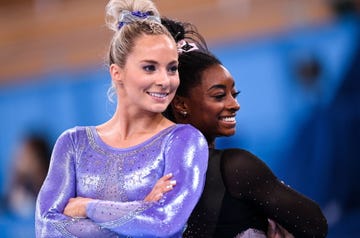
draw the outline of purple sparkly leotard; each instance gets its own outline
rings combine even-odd
[[[36,212],[36,237],[181,237],[187,220],[200,197],[203,188],[208,158],[208,146],[206,140],[200,132],[190,125],[178,124],[165,129],[146,141],[138,145],[122,149],[111,147],[104,143],[97,133],[95,127],[76,127],[65,132],[58,138],[53,151],[49,172],[38,197]],[[159,178],[168,173],[172,173],[177,183],[173,190],[165,194],[159,202],[154,203],[144,202],[144,198],[148,195]],[[87,206],[88,218],[71,218],[63,214],[63,210],[70,198],[78,196],[96,199]]]

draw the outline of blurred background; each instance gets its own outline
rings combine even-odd
[[[281,180],[319,203],[329,222],[329,237],[360,237],[360,160],[357,149],[360,145],[360,32],[359,18],[360,4],[358,0],[162,0],[155,0],[162,15],[194,23],[208,42],[210,49],[219,57],[235,78],[237,87],[241,92],[239,99],[241,109],[237,116],[237,131],[236,136],[218,139],[218,147],[241,147],[251,151],[267,163]],[[78,125],[97,125],[110,118],[115,106],[107,100],[106,92],[111,83],[104,61],[111,35],[104,25],[104,10],[107,0],[0,0],[0,233],[0,237],[34,237],[34,201],[47,169],[50,151],[56,139],[65,129]]]

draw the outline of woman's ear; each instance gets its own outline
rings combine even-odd
[[[181,96],[175,95],[174,99],[173,99],[171,104],[172,104],[173,107],[177,113],[183,114],[183,112],[187,112],[188,109],[187,104],[185,98]]]
[[[116,64],[111,64],[109,69],[112,80],[120,84],[122,84],[122,76],[121,78],[122,74],[122,69]]]

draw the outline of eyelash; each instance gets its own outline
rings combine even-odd
[[[241,92],[242,91],[237,91],[231,95],[235,98],[237,98],[237,97]]]
[[[153,65],[147,65],[143,67],[144,70],[148,72],[153,71],[155,71],[155,66]]]
[[[152,65],[146,65],[148,66],[144,66],[143,69],[148,72],[152,72],[156,70],[156,66]],[[178,71],[178,67],[177,65],[175,66],[171,66],[168,68],[168,72],[172,73],[176,73]]]
[[[227,95],[225,94],[222,94],[220,95],[213,96],[217,99],[221,99],[225,97]],[[232,97],[236,99],[237,97],[240,93],[240,91],[236,91],[235,93],[232,93]]]
[[[178,70],[178,66],[176,65],[172,66],[170,66],[168,70],[169,71],[172,73],[176,73]]]

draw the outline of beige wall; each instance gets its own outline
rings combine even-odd
[[[27,1],[16,0],[12,1],[0,1],[0,84],[14,80],[30,78],[49,72],[100,66],[104,63],[103,58],[106,53],[108,43],[111,35],[104,25],[104,8],[107,1],[103,0],[37,0]],[[303,0],[299,1],[279,0],[198,0],[154,0],[161,12],[165,16],[187,21],[194,23],[207,40],[210,46],[231,39],[246,39],[270,33],[280,32],[286,29],[302,25],[319,23],[331,19],[331,15],[328,7],[323,0]]]

